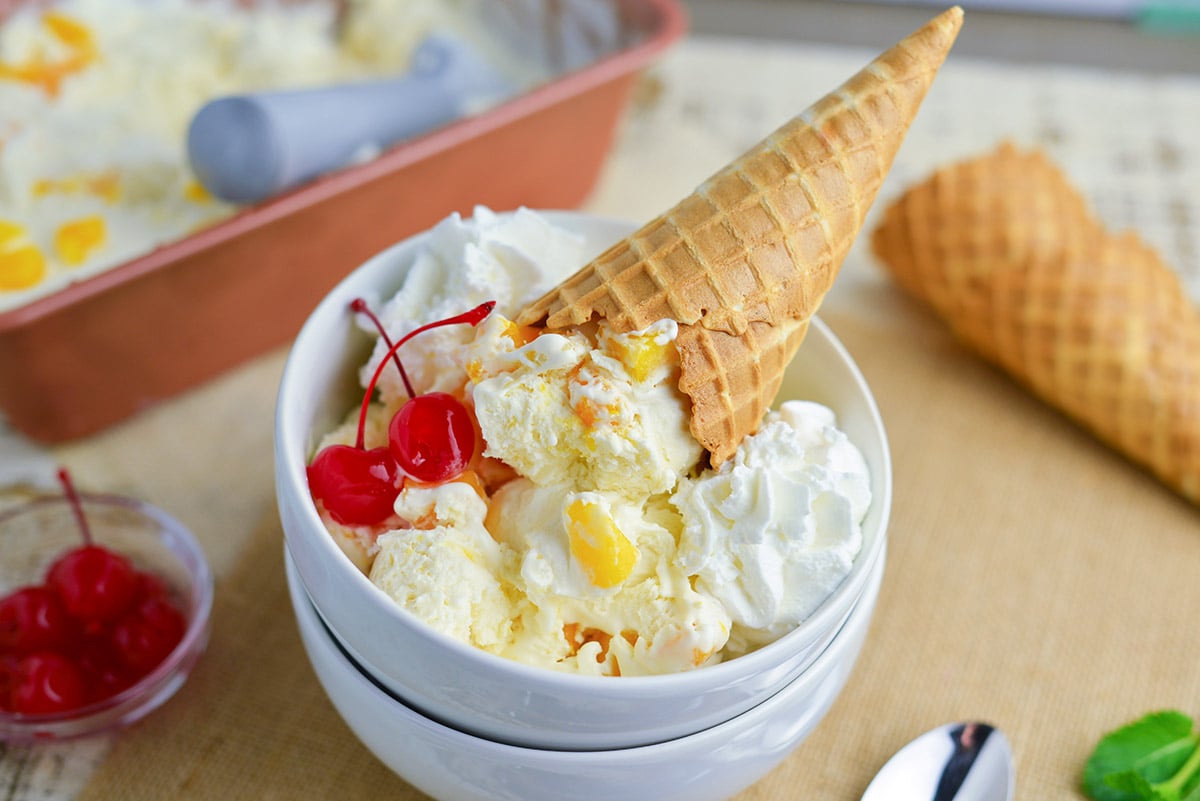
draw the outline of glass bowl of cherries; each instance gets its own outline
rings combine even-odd
[[[163,704],[181,686],[207,644],[214,583],[202,550],[185,527],[158,508],[130,498],[76,493],[66,471],[58,471],[65,494],[38,498],[0,513],[0,742],[68,739],[128,725]]]

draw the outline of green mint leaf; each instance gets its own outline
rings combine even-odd
[[[1083,776],[1083,791],[1095,801],[1181,801],[1187,791],[1188,801],[1200,801],[1189,797],[1200,778],[1196,757],[1198,737],[1192,733],[1193,720],[1178,711],[1161,711],[1153,713],[1105,735],[1085,765]]]
[[[1141,801],[1179,801],[1177,796],[1173,799],[1165,796],[1140,774],[1135,771],[1127,771],[1125,772],[1108,774],[1103,778],[1104,784],[1116,791],[1122,793],[1122,798],[1137,799]]]
[[[1180,796],[1176,795],[1165,794],[1158,790],[1137,771],[1130,770],[1122,773],[1111,773],[1104,777],[1104,783],[1113,789],[1119,791],[1128,799],[1137,799],[1141,801],[1180,801]]]

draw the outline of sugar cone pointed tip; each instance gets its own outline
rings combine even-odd
[[[692,400],[692,432],[716,466],[731,456],[744,437],[756,430],[779,388],[785,370],[859,231],[912,121],[962,24],[963,9],[954,5],[886,51],[850,79],[721,170],[675,206],[612,247],[516,316],[519,323],[561,330],[601,318],[618,331],[642,329],[665,317],[680,324],[680,390]]]

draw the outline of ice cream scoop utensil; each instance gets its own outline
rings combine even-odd
[[[515,87],[463,40],[434,33],[417,48],[410,71],[400,78],[317,88],[227,96],[208,102],[194,117],[187,135],[188,156],[200,182],[214,195],[227,201],[253,203],[348,163],[370,146],[381,148],[452,121],[470,111],[473,104],[497,100],[515,91]]]
[[[585,65],[628,44],[628,26],[622,26],[616,6],[606,0],[477,0],[454,34],[432,33],[416,50],[408,73],[398,78],[218,98],[203,106],[193,119],[187,138],[188,157],[201,184],[216,197],[239,203],[254,203],[392,145],[498,103],[526,88]]]
[[[863,801],[1011,801],[1014,792],[1015,776],[1011,748],[1003,733],[989,724],[972,721],[947,724],[929,731],[912,741],[893,756],[878,773],[862,797]]]

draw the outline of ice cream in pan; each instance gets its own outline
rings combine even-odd
[[[355,303],[360,323],[385,332],[362,372],[366,391],[361,409],[322,441],[307,472],[314,499],[333,537],[385,594],[442,632],[502,656],[563,671],[609,675],[655,674],[695,668],[747,652],[786,633],[810,615],[848,573],[862,543],[860,524],[871,503],[868,468],[827,407],[792,400],[771,411],[782,377],[856,235],[914,116],[962,23],[957,6],[939,15],[713,177],[685,199],[577,270],[580,241],[533,211],[500,216],[480,208],[471,220],[450,217],[429,232],[399,292],[371,315],[369,303]]]

